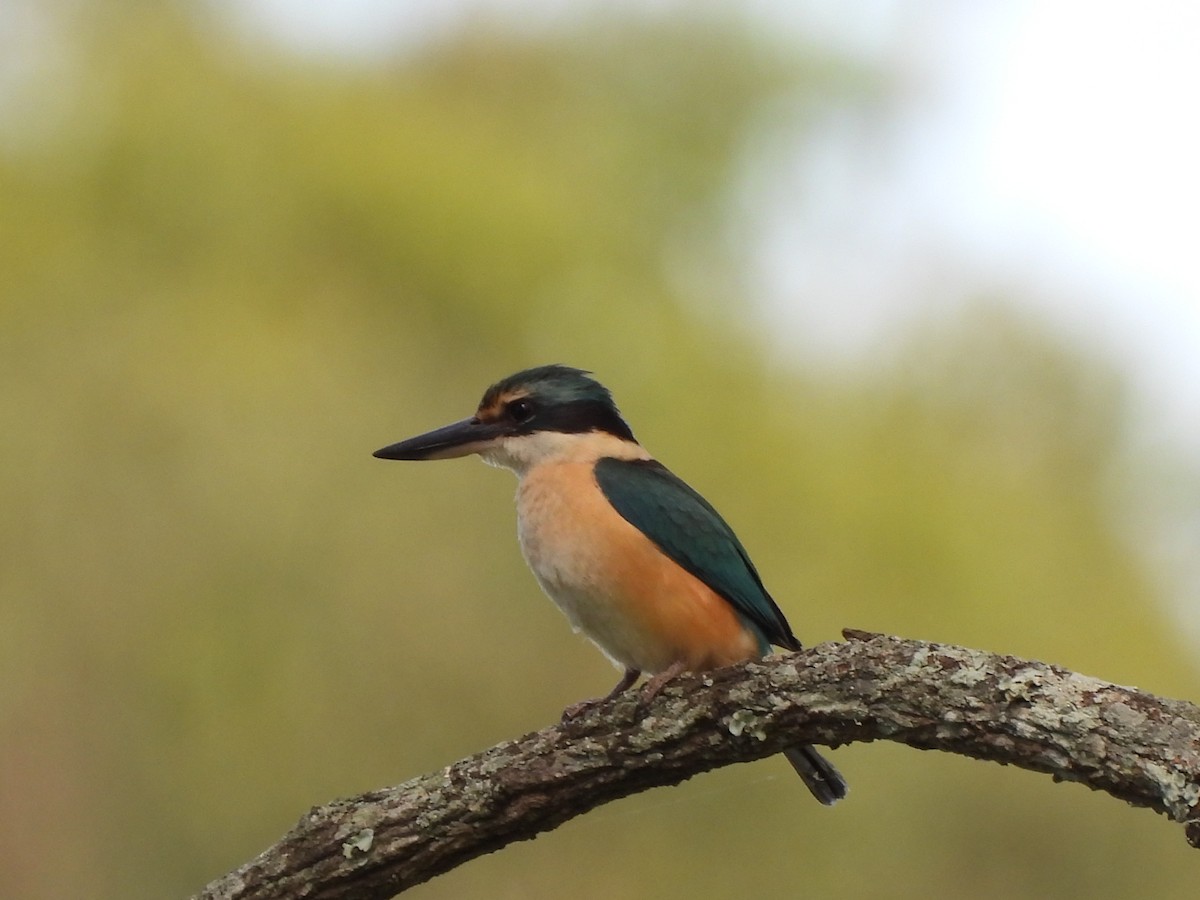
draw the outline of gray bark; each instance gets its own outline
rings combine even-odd
[[[579,718],[501,744],[405,783],[314,808],[274,846],[195,895],[200,900],[266,900],[270,898],[386,898],[515,841],[528,839],[607,802],[721,766],[763,758],[799,742],[834,746],[859,741],[887,740],[1017,766],[1086,785],[1134,805],[1147,807],[1183,825],[1188,843],[1200,848],[1200,707],[1071,672],[1048,664],[964,648],[848,631],[848,640],[712,672],[679,676],[643,709],[637,690],[584,712]]]

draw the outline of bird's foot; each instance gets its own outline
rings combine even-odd
[[[593,708],[603,703],[608,697],[602,697],[580,701],[570,705],[563,710],[561,717],[561,722],[567,722],[576,718]]]
[[[567,707],[562,713],[561,722],[568,722],[595,707],[613,699],[633,685],[642,673],[638,670],[627,668],[616,686],[604,697],[590,699],[578,702]]]
[[[648,706],[662,689],[673,679],[685,670],[687,664],[678,660],[666,669],[650,678],[643,687],[639,699],[642,706]]]

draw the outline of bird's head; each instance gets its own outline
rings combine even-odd
[[[474,416],[383,448],[373,454],[378,458],[404,460],[449,459],[478,453],[485,461],[521,473],[539,463],[552,460],[594,459],[609,455],[627,459],[647,457],[617,408],[608,389],[583,370],[560,365],[547,365],[518,372],[487,388]]]

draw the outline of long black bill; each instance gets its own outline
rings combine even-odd
[[[374,452],[373,456],[383,459],[400,460],[422,460],[455,458],[478,452],[502,433],[496,425],[482,422],[471,417],[385,447]]]

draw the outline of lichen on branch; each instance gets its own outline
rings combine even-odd
[[[847,640],[710,672],[678,676],[644,708],[637,690],[592,708],[578,718],[498,745],[406,783],[314,808],[274,846],[196,894],[197,900],[267,900],[271,898],[387,898],[514,841],[528,839],[607,802],[659,786],[675,784],[706,770],[772,755],[798,743],[831,745],[884,740],[1013,765],[1083,784],[1134,805],[1148,807],[1183,825],[1189,844],[1200,848],[1200,708],[1185,701],[1166,699],[1039,662],[958,647],[847,630]]]

